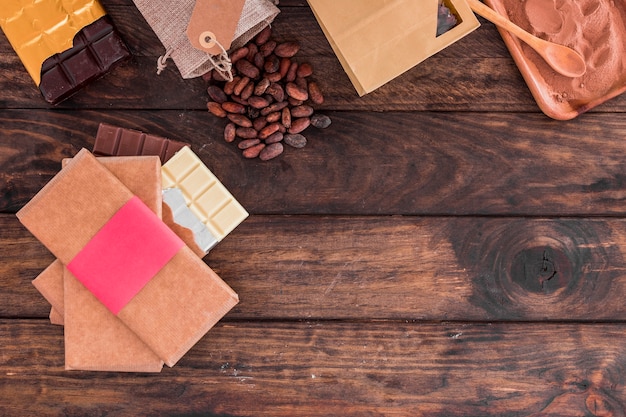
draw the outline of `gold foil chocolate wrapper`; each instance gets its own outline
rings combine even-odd
[[[4,0],[0,13],[0,26],[36,84],[39,85],[41,80],[41,69],[45,60],[56,54],[72,48],[74,38],[82,29],[105,15],[105,11],[97,0],[40,0],[35,2],[31,0]]]

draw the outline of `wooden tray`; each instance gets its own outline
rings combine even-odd
[[[568,78],[555,73],[533,50],[506,31],[499,29],[501,35],[540,109],[549,117],[559,120],[572,119],[594,107],[626,91],[626,7],[626,3],[607,0],[581,0],[565,2],[562,9],[558,11],[563,21],[560,29],[548,34],[531,30],[531,21],[538,19],[536,15],[531,14],[533,6],[523,6],[532,3],[516,0],[483,0],[486,4],[501,14],[507,16],[515,23],[539,37],[569,46],[581,53],[586,59],[588,66],[586,74],[578,78]],[[585,22],[578,27],[579,34],[564,43],[563,28],[574,24],[574,16]]]

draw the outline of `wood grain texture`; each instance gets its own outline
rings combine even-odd
[[[256,416],[261,415],[284,416],[302,415],[311,416],[467,416],[624,416],[626,397],[624,386],[625,334],[623,325],[553,324],[541,328],[527,324],[471,324],[455,323],[429,324],[405,322],[359,322],[237,323],[219,324],[174,367],[153,375],[77,372],[63,372],[62,336],[59,327],[33,321],[0,322],[0,338],[10,341],[3,346],[0,366],[3,370],[0,411],[4,415],[78,416],[91,415],[124,416]]]
[[[253,320],[257,318],[276,320],[315,319],[474,320],[535,321],[624,321],[626,317],[623,295],[626,287],[626,222],[622,219],[562,219],[394,217],[251,216],[204,259],[239,294],[240,302],[225,319]],[[0,216],[0,228],[8,233],[0,241],[0,276],[6,277],[0,284],[0,317],[48,317],[48,305],[30,284],[31,280],[52,261],[46,250],[11,216]]]
[[[454,215],[624,215],[626,184],[623,140],[626,136],[626,121],[609,114],[589,114],[569,123],[560,123],[536,114],[452,113],[418,112],[328,112],[334,122],[328,129],[319,130],[312,127],[305,131],[310,144],[302,150],[288,149],[279,160],[264,164],[244,160],[236,146],[224,142],[222,132],[225,122],[203,111],[66,111],[0,110],[0,122],[4,129],[0,166],[6,167],[0,174],[0,211],[15,212],[59,170],[61,158],[73,156],[82,146],[91,150],[99,122],[137,129],[189,143],[207,165],[251,213],[259,214]]]
[[[46,105],[4,36],[0,33],[0,371],[0,416],[173,416],[177,417],[300,416],[496,416],[513,417],[626,416],[626,308],[623,301],[626,290],[626,141],[626,94],[568,122],[553,121],[540,112],[494,26],[486,21],[476,31],[367,96],[358,98],[305,0],[283,0],[273,30],[276,40],[298,40],[302,47],[297,60],[310,62],[327,100],[317,109],[333,118],[327,130],[307,129],[308,145],[302,150],[288,149],[278,159],[266,163],[244,160],[235,146],[222,140],[223,121],[206,112],[206,84],[200,79],[182,80],[173,62],[157,77],[156,60],[165,50],[130,0],[102,0],[134,57],[56,108]],[[152,375],[64,371],[63,328],[48,323],[49,305],[29,282],[55,258],[18,222],[15,213],[59,171],[61,160],[91,146],[100,121],[190,143],[196,153],[252,215],[203,259],[239,294],[240,303],[174,367]]]

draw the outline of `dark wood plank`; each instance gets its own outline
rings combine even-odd
[[[626,286],[626,221],[622,219],[555,219],[420,217],[373,217],[252,216],[216,247],[204,260],[240,295],[240,303],[227,315],[226,320],[285,319],[315,318],[332,319],[482,320],[619,321],[626,320],[623,290]],[[0,217],[0,277],[0,317],[48,317],[49,306],[30,284],[31,280],[52,261],[52,257],[10,214]]]
[[[307,129],[309,145],[301,150],[289,149],[278,159],[267,163],[245,160],[235,146],[224,142],[222,132],[225,122],[203,111],[136,111],[130,112],[1,110],[0,120],[4,130],[0,151],[0,179],[0,211],[9,212],[18,210],[57,172],[63,157],[72,157],[82,146],[91,149],[98,124],[102,122],[133,128],[191,143],[196,152],[251,213],[257,214],[464,215],[624,215],[626,208],[624,204],[624,167],[626,120],[610,114],[587,114],[567,123],[549,120],[541,115],[520,114],[408,112],[327,112],[334,122],[327,130]]]
[[[356,323],[305,322],[299,323],[222,323],[212,330],[174,368],[166,368],[160,374],[148,375],[63,371],[62,335],[60,328],[35,321],[0,321],[0,338],[5,341],[0,359],[3,376],[0,386],[0,411],[3,415],[78,416],[90,415],[125,416],[131,415],[208,416],[301,416],[426,415],[435,417],[472,415],[491,416],[623,416],[626,396],[623,365],[626,357],[625,325],[578,325],[427,324],[398,322]]]
[[[303,46],[297,59],[311,62],[320,76],[316,77],[325,93],[326,101],[319,109],[383,111],[395,110],[478,111],[511,111],[541,113],[493,25],[487,22],[477,30],[374,92],[359,98],[308,7],[284,7],[273,25],[276,40],[298,40]],[[161,76],[156,76],[156,60],[165,50],[133,4],[112,4],[107,7],[133,54],[133,58],[104,78],[93,83],[69,100],[61,103],[60,108],[135,109],[204,109],[207,99],[203,83],[200,79],[182,80],[173,62]],[[48,108],[4,36],[0,33],[0,108]],[[596,112],[626,111],[626,96],[620,96],[592,110]]]

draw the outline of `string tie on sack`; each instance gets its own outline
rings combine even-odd
[[[208,55],[208,61],[212,64],[214,68],[222,77],[228,81],[233,81],[232,67],[232,63],[229,57],[227,52],[220,42],[215,39],[212,39],[211,42],[218,46],[222,50],[217,56]]]
[[[170,58],[172,53],[173,53],[173,48],[168,48],[165,54],[160,56],[157,60],[157,75],[160,75],[163,70],[167,67],[167,63],[166,61]]]
[[[207,53],[207,59],[218,73],[225,79],[228,81],[233,81],[232,67],[232,63],[225,48],[216,40],[214,39],[211,41],[221,49],[220,54],[213,56]],[[167,67],[167,61],[171,56],[174,50],[175,49],[171,47],[167,49],[165,54],[158,57],[157,62],[157,75],[160,75]]]

